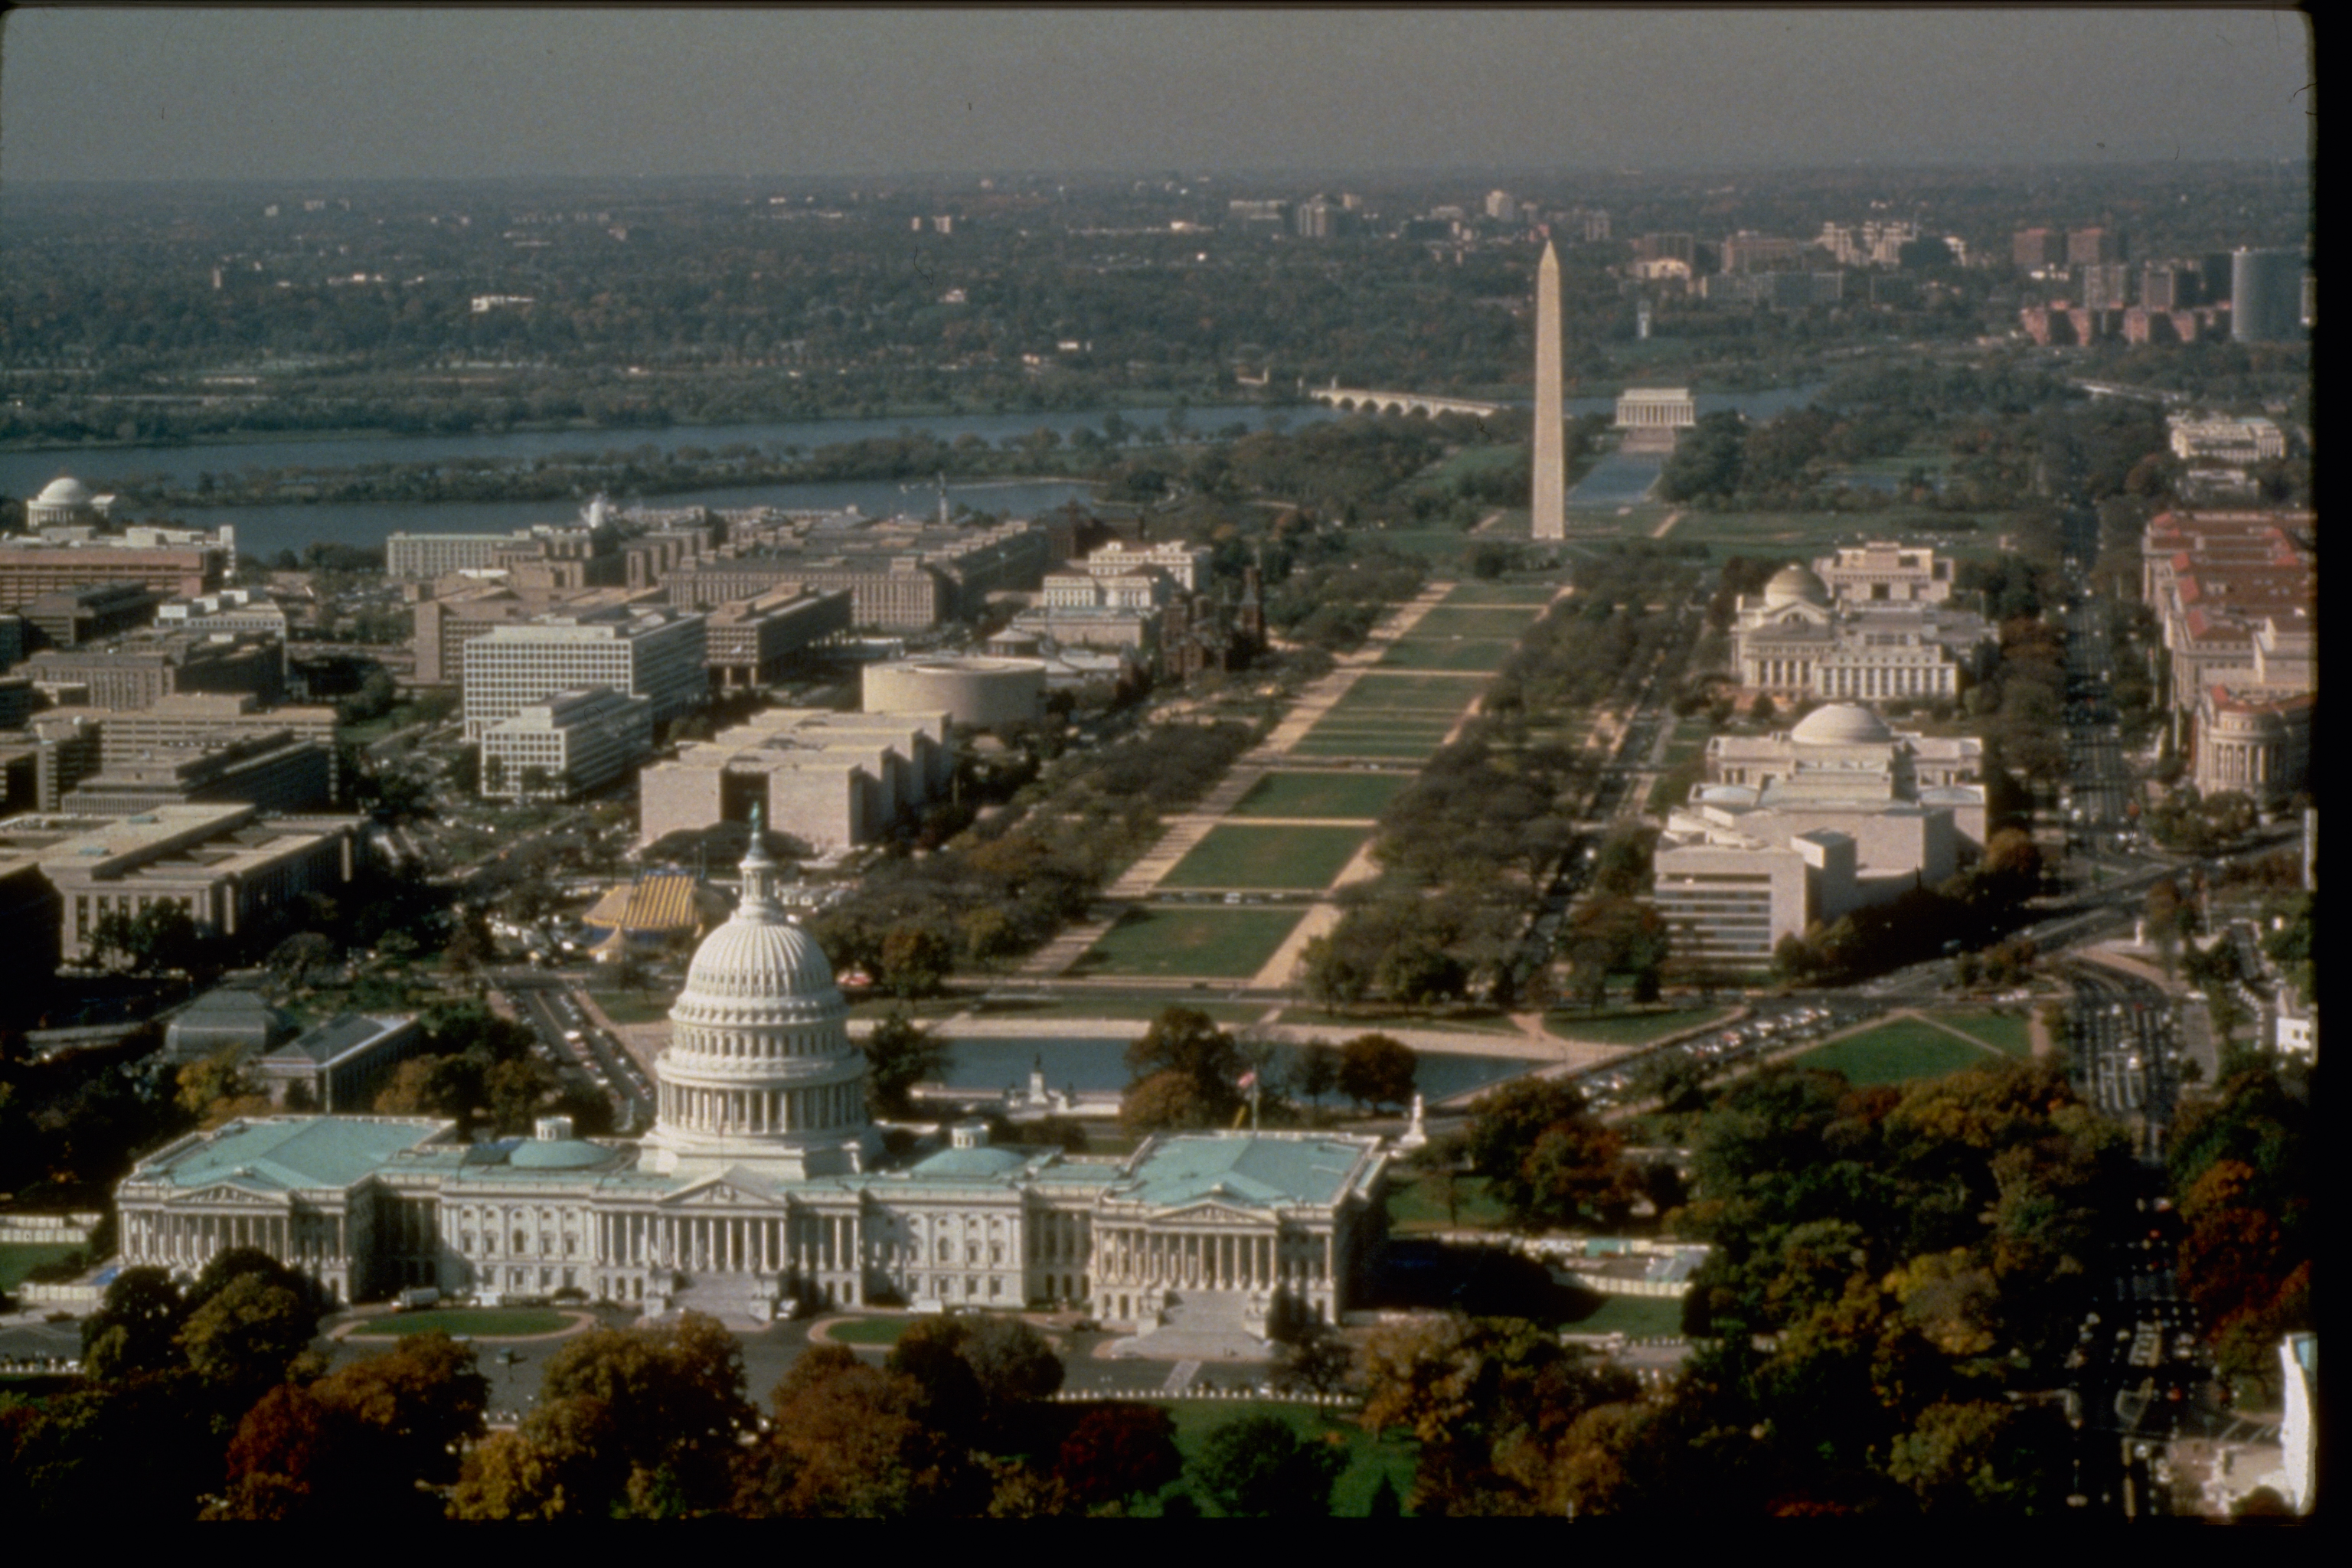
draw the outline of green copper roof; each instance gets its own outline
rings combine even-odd
[[[226,1183],[259,1192],[346,1187],[394,1163],[402,1150],[411,1149],[441,1132],[445,1123],[423,1119],[317,1116],[260,1119],[235,1124],[177,1156],[142,1167],[135,1179],[163,1181],[185,1190]]]
[[[1171,1137],[1149,1148],[1115,1194],[1120,1198],[1163,1209],[1214,1201],[1243,1207],[1268,1207],[1296,1204],[1328,1205],[1343,1196],[1367,1150],[1362,1142],[1323,1138],[1192,1136]]]

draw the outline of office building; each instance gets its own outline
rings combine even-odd
[[[16,672],[57,693],[62,704],[69,700],[113,711],[133,711],[150,708],[167,697],[184,693],[248,694],[266,706],[283,697],[285,665],[282,641],[268,635],[190,632],[152,632],[70,649],[43,651],[27,658]]]
[[[646,759],[653,751],[652,704],[647,700],[601,688],[558,692],[485,728],[480,740],[480,793],[488,798],[531,799],[566,798],[620,778]]]
[[[322,808],[331,804],[331,747],[278,729],[240,735],[216,735],[202,741],[136,748],[101,745],[110,761],[66,792],[57,808],[66,816],[126,817],[166,805],[230,803],[250,804],[268,813],[283,814]]]
[[[2094,226],[2068,231],[2066,237],[2066,266],[2075,268],[2117,262],[2123,258],[2120,236],[2104,227]]]
[[[2012,238],[2012,261],[2019,269],[2030,272],[2041,271],[2060,265],[2064,256],[2063,237],[2059,232],[2047,227],[2038,226],[2017,231]]]
[[[33,647],[70,649],[146,627],[158,617],[159,597],[139,583],[115,582],[49,592],[26,601],[17,610]]]
[[[561,692],[603,687],[649,701],[654,723],[666,722],[700,707],[708,699],[705,618],[672,608],[643,605],[553,612],[520,625],[499,626],[464,645],[464,720],[466,739],[478,742],[491,726]]]
[[[791,584],[761,597],[724,604],[707,613],[705,660],[713,691],[764,685],[782,679],[793,655],[848,633],[854,622],[854,595],[847,590],[821,591]]]
[[[2079,270],[2083,308],[2095,311],[2123,309],[2127,305],[2131,269],[2120,261],[2085,265]]]
[[[221,587],[230,559],[218,545],[133,547],[125,536],[102,536],[68,542],[17,536],[0,537],[0,604],[17,605],[45,594],[109,584],[138,584],[166,599],[202,595]]]
[[[88,957],[89,937],[98,921],[110,912],[133,917],[159,901],[176,904],[190,915],[199,931],[250,953],[308,921],[305,893],[339,894],[354,874],[363,818],[336,816],[291,816],[265,821],[252,805],[166,805],[116,821],[71,816],[29,816],[0,821],[0,866],[22,858],[36,861],[60,897],[59,952],[68,963]]]
[[[764,712],[705,742],[689,743],[676,757],[640,773],[640,843],[651,845],[676,832],[701,832],[723,822],[749,821],[756,805],[771,827],[822,851],[872,842],[904,814],[946,795],[955,770],[947,713],[853,713],[782,709]]]

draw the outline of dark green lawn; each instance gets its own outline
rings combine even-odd
[[[556,1332],[571,1322],[569,1315],[556,1310],[533,1308],[449,1308],[399,1313],[370,1321],[351,1331],[351,1338],[402,1337],[431,1331],[477,1338],[524,1337]]]
[[[1515,644],[1499,638],[1435,637],[1414,634],[1391,646],[1379,661],[1381,666],[1417,670],[1439,670],[1485,674],[1497,669]]]
[[[1506,1229],[1507,1216],[1502,1205],[1487,1196],[1485,1177],[1456,1177],[1450,1208],[1442,1181],[1412,1173],[1396,1173],[1393,1170],[1389,1182],[1386,1206],[1392,1232],[1397,1235],[1431,1234],[1454,1229]]]
[[[1800,1066],[1843,1073],[1856,1087],[1897,1083],[1990,1065],[2000,1057],[1997,1050],[1975,1047],[1934,1026],[1914,1020],[1901,1020],[1822,1046],[1796,1058]]]
[[[1374,820],[1412,781],[1405,775],[1339,772],[1276,772],[1258,781],[1229,815],[1235,817],[1360,819]]]
[[[1328,826],[1265,826],[1220,824],[1178,862],[1160,884],[1166,888],[1318,889],[1328,887],[1369,837],[1364,829]]]
[[[1132,910],[1082,956],[1078,968],[1084,973],[1244,979],[1255,975],[1305,915],[1302,909],[1219,909],[1192,910],[1155,908]]]
[[[2021,1016],[1996,1012],[1937,1013],[1937,1020],[2011,1056],[2024,1058],[2032,1054],[2029,1020]]]
[[[919,1320],[911,1317],[876,1317],[854,1319],[832,1323],[824,1331],[835,1342],[854,1345],[895,1346]]]
[[[1458,675],[1375,673],[1361,676],[1332,706],[1328,717],[1422,712],[1444,715],[1449,721],[1462,712],[1483,690],[1477,680]]]
[[[0,1293],[14,1291],[31,1269],[45,1264],[60,1261],[79,1249],[76,1243],[0,1243]]]

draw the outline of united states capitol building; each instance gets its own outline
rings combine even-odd
[[[1378,1138],[1297,1132],[1158,1135],[1123,1158],[1072,1157],[1060,1150],[992,1145],[976,1122],[894,1163],[866,1114],[865,1056],[846,1036],[846,1009],[825,955],[776,901],[776,868],[754,834],[739,910],[701,944],[671,1015],[672,1042],[656,1065],[658,1118],[643,1142],[578,1139],[564,1118],[543,1118],[533,1137],[467,1144],[448,1121],[369,1115],[248,1119],[185,1137],[142,1162],[118,1188],[121,1262],[193,1273],[227,1247],[257,1247],[316,1279],[335,1300],[366,1300],[415,1286],[537,1296],[570,1289],[656,1315],[689,1308],[764,1321],[796,1304],[1064,1308],[1149,1331],[1171,1313],[1259,1330],[1278,1294],[1330,1321],[1356,1303],[1383,1237],[1385,1146]]]

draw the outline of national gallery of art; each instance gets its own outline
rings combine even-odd
[[[1070,1156],[1056,1149],[992,1145],[977,1123],[894,1163],[866,1116],[864,1057],[846,1036],[846,1009],[824,953],[774,899],[775,868],[754,836],[739,910],[701,944],[671,1014],[672,1042],[656,1065],[658,1120],[643,1142],[577,1139],[563,1118],[544,1118],[534,1137],[467,1144],[446,1121],[369,1116],[277,1117],[242,1121],[182,1139],[142,1163],[118,1188],[121,1262],[193,1272],[223,1248],[253,1245],[313,1278],[337,1300],[376,1299],[411,1286],[541,1296],[569,1289],[660,1314],[688,1308],[764,1321],[789,1303],[1062,1307],[1149,1329],[1180,1299],[1187,1310],[1260,1325],[1279,1295],[1329,1321],[1356,1303],[1383,1237],[1385,1147],[1379,1138],[1292,1132],[1161,1135],[1123,1158]]]

